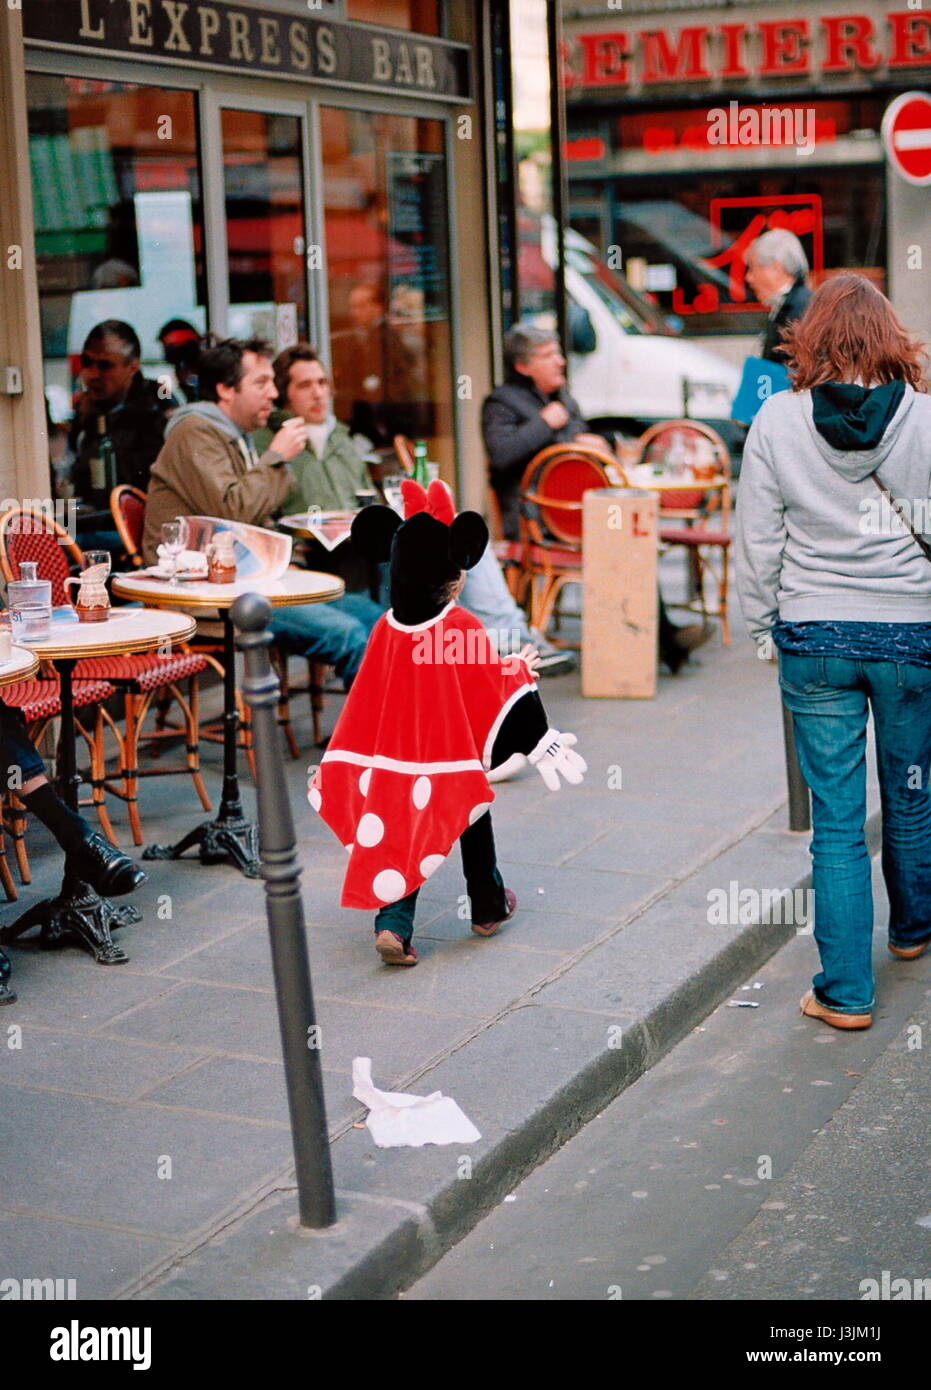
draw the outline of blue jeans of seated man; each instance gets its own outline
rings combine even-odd
[[[468,571],[459,603],[476,617],[488,631],[496,650],[519,650],[520,646],[533,641],[525,614],[516,603],[508,588],[499,562],[489,543],[479,563]]]
[[[487,924],[503,918],[507,910],[503,880],[497,867],[495,846],[490,812],[486,812],[462,833],[459,842],[463,868],[470,904],[472,922]],[[376,935],[383,930],[393,931],[407,944],[411,942],[418,890],[379,910],[376,916],[374,928]]]
[[[29,738],[24,718],[19,710],[8,706],[0,702],[0,759],[7,772],[11,766],[18,766],[21,772],[22,783],[27,783],[39,775],[46,776],[45,764]]]
[[[270,626],[276,641],[285,651],[333,666],[347,691],[358,671],[372,627],[381,615],[382,609],[367,595],[351,593],[329,602],[273,609]]]
[[[870,861],[864,834],[866,811],[866,730],[869,707],[873,712],[882,808],[882,867],[889,899],[889,940],[906,948],[931,938],[931,669],[913,664],[779,653],[780,682],[786,706],[792,711],[801,770],[812,791],[814,931],[823,969],[812,981],[819,1002],[839,1012],[870,1012],[874,1002],[871,945],[873,922]]]

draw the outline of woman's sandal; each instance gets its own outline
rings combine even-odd
[[[388,965],[413,966],[417,964],[419,958],[414,948],[403,941],[398,934],[386,929],[377,933],[375,937],[376,950],[383,962]]]

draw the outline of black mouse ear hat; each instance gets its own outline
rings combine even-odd
[[[411,479],[404,479],[401,488],[405,512],[403,522],[391,508],[375,506],[364,507],[353,520],[351,533],[354,546],[373,563],[383,563],[390,558],[393,607],[396,595],[432,595],[457,578],[461,570],[471,569],[479,562],[488,542],[488,529],[483,517],[469,510],[456,516],[450,494],[442,482],[434,479],[427,490]]]

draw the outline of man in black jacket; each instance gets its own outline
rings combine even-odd
[[[482,420],[483,435],[490,462],[491,481],[499,499],[504,535],[511,540],[519,538],[519,493],[521,477],[528,463],[541,449],[556,443],[574,443],[611,452],[611,447],[603,437],[589,432],[579,407],[566,389],[565,362],[556,336],[551,331],[519,324],[511,328],[504,341],[504,358],[509,380],[491,392],[483,403]],[[678,628],[669,620],[661,593],[658,597],[658,647],[660,657],[674,674],[688,659],[691,652],[706,641],[710,631],[704,624]]]
[[[565,372],[566,363],[554,332],[518,323],[509,331],[503,344],[507,381],[492,391],[482,405],[482,429],[490,464],[491,481],[500,502],[504,535],[509,539],[518,539],[519,484],[527,464],[542,449],[552,444],[573,442],[604,450],[610,448],[603,437],[590,433],[578,405],[567,390]]]
[[[158,382],[145,378],[140,371],[141,346],[137,334],[128,323],[109,319],[95,326],[86,337],[81,357],[83,391],[76,400],[69,441],[75,456],[73,480],[78,498],[88,500],[90,491],[89,461],[98,448],[99,420],[102,415],[116,455],[118,481],[146,491],[151,466],[162,448],[166,417],[178,404]]]
[[[767,306],[770,312],[759,354],[764,360],[785,364],[785,354],[781,344],[783,330],[802,317],[812,296],[806,282],[809,267],[803,247],[797,237],[786,229],[778,228],[768,231],[751,243],[746,254],[746,278],[759,301]]]

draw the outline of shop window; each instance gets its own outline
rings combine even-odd
[[[197,145],[196,98],[192,92],[30,73],[27,84],[29,136],[46,393],[52,425],[52,449],[59,493],[70,495],[67,434],[71,423],[73,393],[82,386],[80,354],[90,328],[113,318],[128,323],[140,340],[142,372],[151,377],[165,376],[169,397],[176,381],[166,362],[158,333],[169,320],[180,319],[202,332],[207,325],[201,190]]]
[[[442,33],[441,24],[442,0],[346,0],[345,11],[347,19],[366,22],[383,27],[394,27],[424,34],[438,36]]]
[[[229,271],[228,330],[233,337],[263,337],[280,350],[308,336],[305,260],[305,226],[301,150],[301,121],[296,117],[227,109],[222,112],[223,165]]]
[[[858,166],[855,179],[847,169],[819,169],[798,173],[775,169],[765,173],[693,174],[688,180],[630,179],[617,187],[612,205],[613,242],[622,249],[624,271],[636,290],[646,292],[664,311],[677,317],[685,334],[731,333],[750,334],[761,331],[768,311],[758,304],[745,278],[744,252],[752,239],[773,227],[786,227],[800,238],[811,268],[810,284],[817,285],[824,276],[840,269],[862,272],[884,289],[885,242],[884,179],[882,167]]]
[[[330,345],[336,415],[378,448],[388,448],[397,433],[427,440],[433,456],[451,473],[453,437],[452,372],[450,334],[446,165],[442,121],[332,109],[321,110],[324,175],[324,210],[329,291]]]

